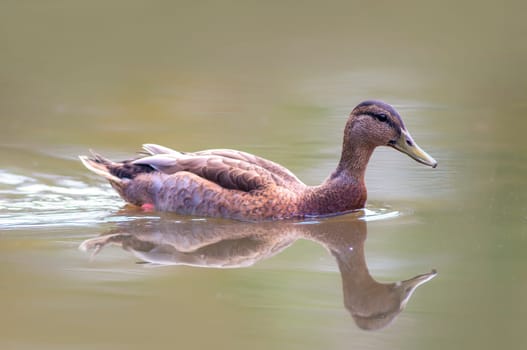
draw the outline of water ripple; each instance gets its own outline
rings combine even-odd
[[[0,170],[0,229],[31,227],[67,226],[90,225],[102,221],[109,211],[119,207],[122,203],[108,185],[92,186],[73,178],[58,177],[54,175],[44,174],[33,175],[32,177]]]
[[[364,213],[363,220],[370,222],[370,221],[374,221],[385,220],[395,218],[400,216],[403,214],[399,211],[388,208],[366,208],[362,210]]]

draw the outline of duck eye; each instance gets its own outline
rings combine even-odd
[[[387,121],[388,117],[387,115],[383,113],[380,113],[375,115],[376,119],[377,119],[382,122],[383,122]]]

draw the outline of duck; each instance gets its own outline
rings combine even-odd
[[[305,184],[287,168],[277,163],[246,152],[229,149],[212,149],[194,152],[181,152],[157,144],[143,144],[143,153],[132,159],[116,162],[108,159],[94,152],[89,156],[78,156],[83,164],[90,170],[106,179],[126,203],[148,210],[204,217],[215,217],[246,221],[257,221],[310,218],[337,215],[364,208],[367,198],[365,175],[367,165],[374,150],[380,146],[390,147],[407,155],[419,163],[435,168],[438,162],[417,145],[411,136],[398,112],[389,104],[374,99],[359,103],[352,111],[345,124],[340,159],[335,169],[320,185],[310,186]]]

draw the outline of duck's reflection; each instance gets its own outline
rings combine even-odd
[[[389,324],[404,308],[415,289],[435,276],[435,271],[417,276],[410,279],[393,283],[380,283],[373,279],[368,270],[365,258],[364,245],[367,234],[367,224],[363,219],[348,216],[334,218],[314,223],[271,222],[258,224],[217,220],[198,221],[150,220],[138,220],[120,223],[118,228],[100,236],[83,242],[80,248],[84,250],[93,250],[95,254],[108,244],[119,245],[142,260],[149,263],[224,268],[232,268],[249,266],[260,260],[273,256],[286,248],[299,239],[306,239],[314,241],[326,247],[336,258],[342,278],[344,303],[358,326],[363,329],[379,329]]]

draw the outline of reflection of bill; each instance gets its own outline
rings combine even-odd
[[[80,247],[83,250],[93,250],[94,254],[108,244],[118,245],[144,261],[157,264],[184,265],[221,268],[233,268],[249,266],[260,260],[270,257],[280,252],[299,239],[306,239],[314,241],[326,247],[336,258],[342,276],[344,303],[358,326],[363,329],[378,329],[387,325],[403,310],[415,289],[422,284],[432,279],[436,274],[435,270],[410,279],[393,283],[380,283],[373,279],[368,270],[365,258],[364,245],[367,234],[367,223],[349,215],[309,224],[298,222],[270,222],[257,224],[219,220],[197,221],[139,220],[120,223],[118,228],[95,238],[83,242]]]

